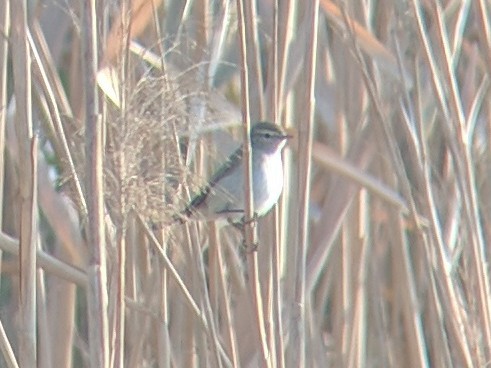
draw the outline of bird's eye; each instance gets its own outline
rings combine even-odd
[[[270,138],[273,136],[269,133],[264,133],[264,137],[269,139]]]

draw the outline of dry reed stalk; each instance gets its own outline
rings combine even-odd
[[[260,108],[259,112],[251,108],[251,91],[250,86],[255,86],[257,91],[262,91],[262,83],[260,75],[258,55],[255,51],[257,46],[257,38],[254,37],[255,33],[254,21],[256,13],[254,3],[237,0],[237,4],[239,25],[239,40],[241,59],[241,86],[242,108],[243,134],[243,157],[247,157],[247,163],[244,167],[244,176],[246,182],[244,184],[245,198],[245,204],[244,219],[252,219],[254,211],[253,206],[252,178],[251,145],[250,134],[251,120],[254,112],[258,116],[262,115],[262,98],[258,98]],[[255,319],[257,326],[258,342],[258,346],[261,352],[260,362],[261,366],[267,367],[271,367],[270,349],[267,342],[263,304],[259,279],[258,263],[257,252],[251,252],[248,257],[248,268],[250,280],[250,286],[253,303],[255,310]],[[245,223],[244,230],[244,240],[247,247],[251,249],[255,246],[257,239],[257,233],[252,223]],[[251,59],[256,73],[252,76],[259,78],[251,81],[248,70]]]
[[[2,323],[0,323],[0,344],[3,357],[5,360],[8,368],[18,368],[19,366],[16,360],[12,346],[7,336],[4,328]]]
[[[83,197],[78,175],[75,171],[73,156],[68,148],[67,127],[62,125],[63,115],[66,119],[72,115],[58,75],[53,67],[54,63],[39,25],[36,21],[33,26],[33,37],[29,37],[29,43],[33,58],[35,80],[42,91],[38,90],[37,96],[42,106],[46,106],[45,110],[46,134],[51,134],[54,148],[61,160],[65,172],[70,173],[72,186],[78,194],[76,201],[81,207],[85,209],[85,201]],[[87,262],[86,247],[81,235],[78,215],[72,205],[69,197],[57,192],[49,176],[50,167],[46,162],[44,157],[39,157],[38,170],[39,202],[41,210],[59,239],[54,253],[65,262],[84,269]],[[50,307],[47,311],[49,323],[51,352],[47,351],[45,355],[52,356],[52,366],[67,366],[72,360],[73,345],[74,319],[76,303],[75,285],[67,283],[62,279],[54,278],[50,280],[47,296],[48,300],[56,299],[58,303],[49,303]],[[84,274],[82,284],[87,281]]]
[[[54,69],[52,59],[42,34],[38,27],[34,26],[34,37],[28,36],[35,66],[34,71],[38,81],[45,94],[49,112],[47,119],[48,128],[46,134],[52,135],[52,143],[66,174],[70,176],[70,183],[77,195],[74,202],[78,204],[81,208],[82,215],[86,217],[87,209],[86,201],[83,194],[79,176],[75,168],[75,162],[74,155],[69,146],[69,137],[77,127],[71,126],[66,122],[73,122],[73,114],[68,104],[66,95],[62,88],[60,78]],[[72,249],[69,253],[74,253]]]
[[[238,352],[239,350],[236,333],[234,330],[234,317],[232,313],[232,309],[230,297],[230,293],[227,289],[227,283],[225,278],[226,274],[224,267],[226,267],[223,255],[222,245],[219,241],[216,226],[212,225],[210,229],[210,248],[215,249],[217,261],[217,267],[219,290],[222,297],[220,299],[222,300],[223,308],[226,320],[226,325],[229,351],[229,355],[231,358],[233,367],[239,367],[240,365]]]
[[[299,204],[297,242],[295,271],[296,276],[294,300],[297,306],[298,319],[293,327],[293,336],[290,347],[298,349],[296,355],[292,356],[294,365],[302,366],[307,363],[306,359],[310,352],[306,337],[306,317],[309,313],[304,309],[310,303],[306,293],[306,278],[307,254],[309,234],[308,227],[309,217],[310,185],[312,165],[311,155],[312,151],[315,100],[314,89],[317,70],[317,48],[318,32],[319,2],[315,1],[308,4],[305,9],[305,23],[310,25],[305,31],[309,51],[305,57],[306,68],[304,72],[305,84],[305,91],[302,95],[305,108],[299,112],[302,121],[298,125],[299,143],[300,147],[299,152],[298,167],[299,183],[296,195]]]
[[[453,60],[458,55],[451,55],[445,26],[441,7],[437,3],[434,8],[437,24],[438,45],[443,55],[444,75],[449,89],[450,99],[449,103],[453,118],[450,120],[455,124],[453,135],[456,139],[458,157],[455,157],[457,174],[461,181],[460,186],[462,186],[464,207],[471,235],[472,257],[478,283],[478,291],[480,295],[477,299],[480,317],[483,324],[484,334],[483,338],[484,354],[485,359],[491,358],[491,312],[489,301],[491,295],[489,275],[485,259],[485,247],[482,229],[479,224],[480,220],[477,188],[473,160],[467,133],[467,122],[463,112],[462,100],[456,78]]]
[[[71,266],[46,253],[41,250],[37,250],[37,260],[38,266],[43,268],[54,275],[83,287],[87,287],[87,280],[86,275],[82,271]],[[2,250],[15,256],[19,256],[19,241],[5,234],[1,233],[0,236],[0,247]]]
[[[10,1],[5,1],[0,6],[0,31],[5,37],[0,43],[0,106],[6,106],[7,102],[7,74],[9,47],[7,40],[10,32]],[[8,368],[13,368],[18,366],[12,347],[2,322],[0,320],[0,347]],[[0,224],[3,224],[4,212],[4,186],[5,164],[4,156],[2,153],[0,156]],[[5,152],[5,135],[7,111],[4,109],[0,109],[0,152]],[[0,265],[3,258],[3,249],[0,252]],[[0,280],[2,276],[0,273]]]
[[[2,4],[0,4],[0,33],[4,35],[4,39],[0,41],[0,106],[7,106],[7,74],[9,49],[8,40],[10,28],[10,1],[6,1]],[[3,223],[3,209],[4,187],[4,182],[5,164],[4,155],[0,155],[0,223]],[[5,131],[7,115],[6,109],[0,109],[0,152],[4,152],[5,148]]]
[[[37,332],[39,336],[38,341],[38,366],[45,368],[53,367],[53,355],[54,351],[53,347],[54,339],[51,338],[52,334],[48,318],[48,314],[47,291],[44,272],[43,268],[38,268],[36,280],[37,282],[36,302],[37,324]],[[69,318],[73,317],[68,313]],[[40,242],[38,240],[38,246],[40,246]]]
[[[20,255],[19,259],[20,263],[20,301],[19,352],[19,362],[21,366],[36,366],[37,362],[36,319],[36,246],[38,238],[37,233],[37,175],[36,171],[37,161],[37,140],[33,138],[32,115],[31,77],[30,58],[27,36],[27,3],[22,1],[12,3],[12,38],[17,47],[12,50],[14,63],[14,75],[15,81],[14,85],[16,104],[16,131],[18,143],[19,161],[24,163],[19,168],[20,235],[19,239]]]
[[[272,220],[267,228],[268,233],[273,233],[270,238],[272,246],[267,253],[267,268],[269,276],[268,281],[267,296],[266,323],[269,327],[268,331],[269,337],[268,341],[272,356],[272,366],[283,368],[285,365],[284,355],[285,345],[283,337],[283,324],[281,314],[282,309],[281,296],[281,286],[280,282],[281,272],[281,236],[279,230],[279,217],[276,205],[273,211]],[[285,82],[285,65],[278,62],[278,54],[285,55],[288,49],[287,40],[290,34],[287,32],[280,37],[280,27],[287,30],[291,23],[292,5],[291,0],[285,4],[280,8],[279,2],[275,0],[273,5],[272,44],[270,55],[271,64],[268,70],[268,78],[269,82],[266,87],[268,102],[267,116],[271,116],[271,121],[278,123],[280,108],[282,106],[280,96],[284,90]],[[287,21],[279,23],[279,14],[281,10],[282,15],[287,14]]]
[[[96,76],[98,68],[98,20],[101,15],[96,12],[96,4],[94,0],[85,2],[83,7],[82,40],[83,57],[82,57],[85,106],[84,110],[85,120],[85,137],[87,182],[86,187],[88,218],[87,234],[90,256],[87,274],[89,279],[88,296],[89,335],[90,360],[91,366],[104,368],[109,367],[110,352],[109,347],[108,314],[107,316],[108,294],[106,248],[104,218],[103,193],[103,131],[104,127],[103,118],[100,113],[96,80]]]

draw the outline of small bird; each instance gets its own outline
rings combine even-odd
[[[268,122],[258,122],[250,130],[252,162],[252,173],[254,208],[255,216],[265,216],[278,200],[283,188],[283,167],[281,151],[290,137],[278,125]],[[206,186],[192,199],[183,212],[183,216],[190,217],[196,213],[202,218],[211,220],[226,219],[232,223],[238,223],[243,220],[245,209],[245,191],[243,146],[240,146],[227,160],[210,179]]]

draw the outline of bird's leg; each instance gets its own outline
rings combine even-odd
[[[227,218],[228,223],[234,227],[236,229],[242,234],[243,239],[245,239],[245,225],[250,224],[253,226],[256,226],[259,217],[257,213],[255,212],[254,212],[252,217],[246,220],[244,215],[241,220],[237,222],[235,220],[234,222],[232,218]],[[247,252],[252,252],[256,251],[259,245],[256,241],[252,246],[251,249],[246,249],[248,248],[244,240],[242,245],[243,245]],[[235,213],[240,211],[234,211],[228,210],[228,212],[233,212]],[[242,209],[241,212],[243,212]]]
[[[245,237],[245,225],[250,223],[253,227],[257,225],[259,215],[255,212],[254,212],[252,217],[248,219],[245,219],[245,215],[242,219],[240,223],[240,227],[243,237],[243,247],[247,253],[252,253],[257,251],[259,244],[259,242],[253,242],[252,246],[250,247],[246,244]]]
[[[241,221],[242,225],[251,224],[257,224],[259,216],[258,216],[257,212],[254,212],[251,218],[247,219],[245,219],[245,216],[243,217]]]
[[[255,211],[253,215],[250,219],[245,219],[244,215],[241,220],[238,222],[234,222],[233,219],[229,218],[227,220],[230,225],[242,232],[244,232],[244,226],[248,224],[253,224],[254,227],[257,224],[259,216]]]
[[[242,222],[235,222],[231,219],[227,219],[228,223],[234,227],[234,228],[243,233],[244,231],[244,226]]]
[[[259,242],[254,242],[251,247],[247,247],[249,246],[246,244],[245,238],[242,243],[242,246],[245,252],[248,253],[252,253],[257,251],[259,246]]]

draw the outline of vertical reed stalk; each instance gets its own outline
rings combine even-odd
[[[103,199],[104,192],[102,172],[103,156],[103,120],[99,110],[98,89],[96,82],[96,75],[98,68],[98,17],[95,0],[90,0],[83,3],[82,43],[83,53],[82,57],[85,106],[85,123],[86,167],[87,174],[86,193],[88,214],[87,237],[89,246],[90,258],[88,270],[89,283],[88,300],[90,363],[92,367],[108,368],[109,364],[109,337],[107,308],[108,304],[107,285],[107,269]]]

